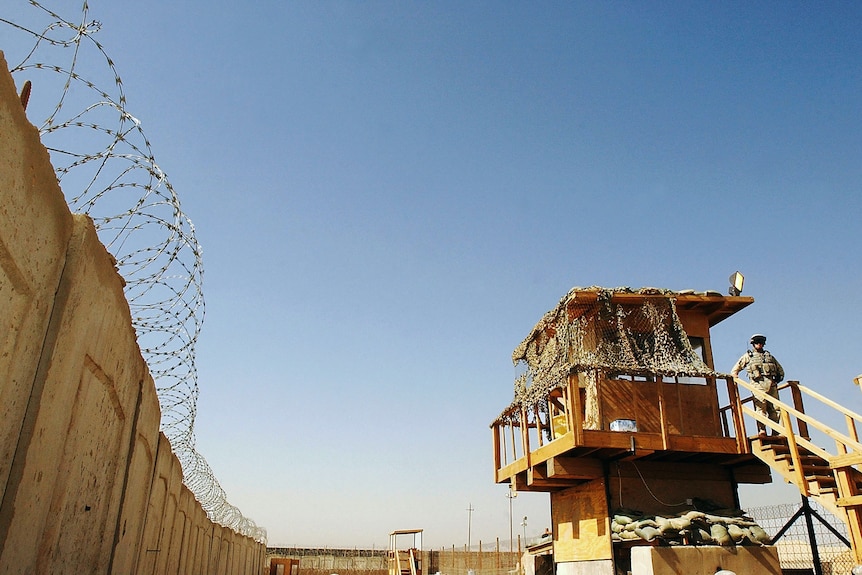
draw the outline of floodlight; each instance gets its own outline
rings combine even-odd
[[[862,374],[858,375],[853,379],[855,385],[856,384],[858,386],[862,386]]]
[[[729,291],[729,295],[734,296],[739,296],[742,291],[744,283],[744,276],[738,271],[737,271],[729,277],[730,286]]]

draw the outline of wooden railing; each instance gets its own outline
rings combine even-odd
[[[549,458],[573,448],[584,446],[584,434],[594,430],[599,431],[599,426],[586,420],[584,406],[591,401],[601,404],[606,389],[616,389],[616,395],[620,394],[620,380],[607,380],[601,376],[597,378],[595,390],[591,391],[579,387],[577,376],[571,375],[564,386],[552,389],[549,393],[530,404],[513,406],[492,425],[496,470],[502,477],[509,477]],[[742,404],[732,378],[727,376],[728,391],[731,399],[729,406],[720,410],[716,401],[715,380],[710,379],[702,386],[691,384],[677,383],[684,387],[691,385],[690,393],[698,392],[697,397],[714,405],[714,425],[709,432],[690,434],[735,439],[738,453],[747,453],[749,449],[743,428]],[[668,411],[672,398],[662,396],[666,391],[662,385],[658,385],[655,405],[641,407],[653,411],[649,416],[654,420],[652,434],[660,439],[660,447],[665,449],[672,444],[671,437],[680,433],[671,429],[673,425]],[[644,386],[662,384],[662,379],[657,377],[657,381],[643,382]],[[641,385],[640,381],[626,381],[631,386]],[[595,392],[595,399],[589,396]],[[674,409],[681,409],[678,403]]]
[[[830,462],[840,456],[847,461],[859,459],[862,464],[862,445],[859,441],[858,427],[862,422],[862,416],[831,400],[796,381],[788,381],[785,385],[779,386],[779,390],[790,389],[793,405],[788,404],[761,391],[742,379],[735,378],[734,383],[739,388],[749,391],[752,395],[742,401],[736,393],[737,407],[731,411],[750,417],[771,432],[784,436],[798,447],[802,447]],[[804,396],[818,401],[821,405],[838,412],[839,416],[847,423],[847,434],[838,431],[812,416],[804,412]],[[833,454],[811,441],[810,429],[814,429],[835,441],[837,454]],[[772,421],[751,406],[755,398],[771,403],[779,415],[779,421]],[[739,422],[738,428],[746,435],[745,420]]]
[[[790,396],[787,403],[759,391],[741,378],[726,377],[728,404],[719,409],[722,436],[736,438],[738,453],[750,453],[748,435],[756,435],[758,425],[787,437],[797,448],[802,447],[829,461],[858,463],[862,463],[862,444],[859,440],[859,429],[862,424],[862,416],[844,407],[796,381],[789,381],[779,387],[779,392]],[[553,390],[545,397],[537,399],[533,404],[514,407],[492,425],[497,471],[520,461],[519,467],[529,467],[533,455],[540,451],[554,451],[547,446],[558,441],[568,448],[583,445],[584,424],[582,391],[578,387],[576,378],[572,377],[565,386]],[[805,398],[835,411],[846,421],[847,433],[839,432],[804,411]],[[772,421],[754,409],[753,401],[756,397],[772,403],[780,416],[779,422]],[[811,441],[811,429],[824,434],[836,442],[836,453],[832,453]],[[661,424],[661,435],[669,435],[663,416]],[[595,393],[600,395],[602,386],[600,381]],[[547,402],[547,410],[539,407]],[[743,399],[741,391],[747,395]]]
[[[557,440],[562,444],[573,446],[579,444],[582,430],[582,413],[580,393],[576,377],[570,377],[567,385],[552,390],[544,397],[537,400],[532,404],[514,407],[503,413],[498,421],[492,424],[495,456],[495,467],[498,471],[506,467],[517,463],[521,471],[529,467],[533,452]],[[547,412],[540,416],[540,404],[547,402]]]
[[[817,456],[828,463],[834,477],[837,494],[827,495],[835,505],[825,505],[847,524],[854,555],[857,562],[862,562],[862,496],[859,492],[862,479],[858,468],[862,463],[862,444],[859,440],[859,426],[862,422],[862,416],[795,381],[790,381],[779,390],[790,388],[793,405],[787,404],[755,388],[748,382],[735,378],[735,385],[750,392],[753,396],[742,401],[737,398],[738,405],[734,410],[757,421],[760,426],[786,438],[792,465],[789,479],[797,486],[803,496],[809,497],[812,484],[820,485],[815,475],[808,476],[802,459],[810,454]],[[825,407],[831,410],[829,420],[836,416],[844,421],[847,428],[846,433],[838,431],[803,410],[803,396],[817,401],[817,411]],[[779,421],[773,421],[748,405],[755,397],[759,400],[769,402],[779,414]],[[835,441],[835,453],[812,441],[811,429],[815,430],[824,441]],[[812,496],[824,497],[819,491]]]

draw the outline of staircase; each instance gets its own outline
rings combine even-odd
[[[418,567],[419,563],[417,550],[413,549],[407,550],[397,550],[394,556],[396,565],[395,568],[395,573],[402,575],[418,575],[422,572]]]
[[[793,406],[764,394],[743,380],[735,378],[738,388],[750,391],[753,397],[772,403],[780,414],[780,422],[773,422],[753,409],[750,398],[739,401],[739,412],[766,428],[769,432],[749,437],[747,444],[751,453],[766,463],[787,482],[795,485],[803,496],[812,498],[847,525],[855,561],[862,565],[862,473],[858,468],[862,463],[862,445],[859,441],[857,428],[862,422],[861,416],[794,381],[789,382],[780,389],[790,389]],[[840,432],[805,413],[803,407],[803,396],[817,401],[818,412],[824,407],[837,412],[847,425],[847,434]],[[809,431],[813,427],[825,441],[835,441],[835,454],[813,443]]]
[[[798,448],[798,461],[795,461],[786,437],[780,436],[760,436],[750,439],[752,453],[765,462],[787,482],[796,485],[802,494],[814,499],[830,512],[843,519],[846,510],[844,506],[838,504],[839,496],[837,479],[827,460],[803,448]],[[850,472],[857,490],[862,491],[862,473],[850,467]]]

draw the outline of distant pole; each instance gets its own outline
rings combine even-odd
[[[471,531],[472,513],[474,510],[471,503],[467,507],[468,515],[468,551],[471,546]]]
[[[523,520],[521,523],[522,528],[523,526],[523,531],[524,543],[525,549],[526,547],[526,540],[527,542],[526,536],[527,516],[524,516]]]
[[[509,501],[509,512],[510,534],[510,543],[509,552],[513,551],[514,540],[513,533],[513,520],[512,499],[517,497],[517,492],[513,490],[511,483],[509,486],[509,490],[506,495]]]

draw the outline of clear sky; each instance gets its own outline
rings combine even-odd
[[[206,318],[196,352],[201,387],[196,428],[197,445],[235,506],[269,532],[269,545],[384,547],[392,529],[424,528],[426,548],[509,540],[506,486],[494,485],[490,423],[513,398],[512,350],[572,286],[645,287],[727,291],[727,276],[739,269],[756,303],[712,330],[717,367],[728,372],[753,332],[763,332],[788,375],[861,412],[862,396],[851,380],[862,371],[860,230],[862,207],[862,4],[851,2],[206,2],[89,0],[90,16],[103,24],[98,36],[123,79],[129,112],[141,120],[159,165],[166,171],[204,247]],[[522,493],[513,501],[514,533],[539,534],[549,523],[549,497]],[[799,500],[791,489],[743,489],[743,506]]]

